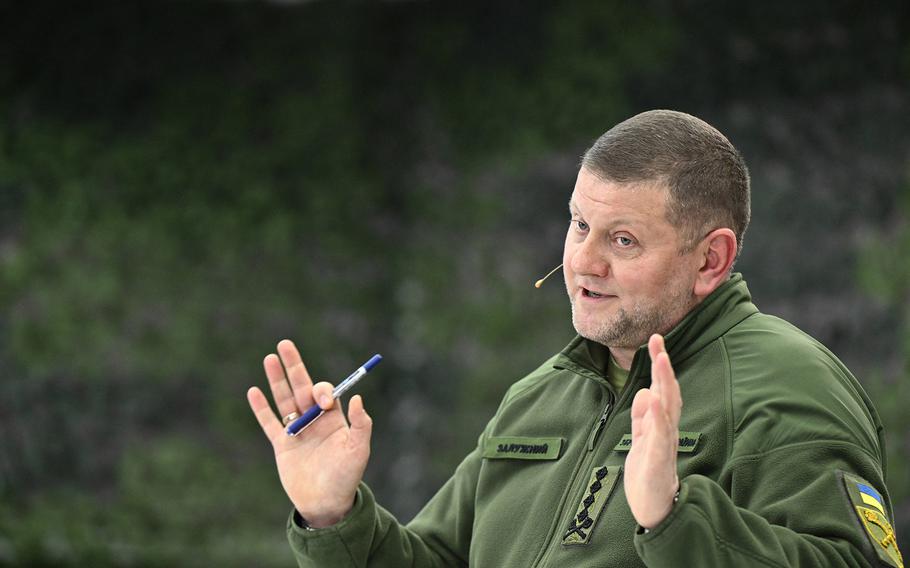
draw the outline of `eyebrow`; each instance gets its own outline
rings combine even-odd
[[[624,224],[634,226],[641,226],[641,223],[630,219],[624,218],[617,219],[613,219],[608,225],[609,228]],[[569,208],[571,213],[576,214],[581,214],[577,207],[575,206],[574,202],[571,198],[568,203]]]

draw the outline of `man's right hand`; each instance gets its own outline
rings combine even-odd
[[[289,340],[282,340],[277,347],[278,355],[268,354],[263,362],[272,395],[281,418],[295,412],[301,414],[316,403],[325,410],[325,414],[295,437],[287,435],[285,428],[270,407],[263,392],[257,387],[250,387],[247,396],[250,406],[265,434],[273,446],[280,480],[289,498],[296,509],[311,527],[318,528],[330,526],[340,521],[352,508],[358,485],[363,475],[369,457],[372,421],[365,411],[361,397],[357,395],[351,398],[348,411],[349,426],[342,413],[340,406],[333,404],[331,383],[321,382],[314,385],[294,344]]]

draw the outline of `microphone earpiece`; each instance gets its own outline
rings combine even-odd
[[[555,268],[548,273],[547,275],[540,279],[535,282],[534,287],[536,288],[540,288],[546,279],[547,279],[558,270],[562,268],[563,264],[561,264]]]

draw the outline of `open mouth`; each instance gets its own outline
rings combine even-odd
[[[583,288],[582,291],[582,295],[589,298],[603,298],[608,296],[606,295],[602,294]]]

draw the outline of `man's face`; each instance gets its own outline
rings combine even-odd
[[[583,167],[579,172],[570,203],[571,222],[565,239],[563,272],[572,308],[573,325],[580,335],[613,348],[634,349],[645,343],[651,334],[668,332],[696,303],[693,288],[699,266],[695,253],[679,254],[682,242],[677,230],[665,219],[667,190],[662,183],[621,184],[603,181]]]

